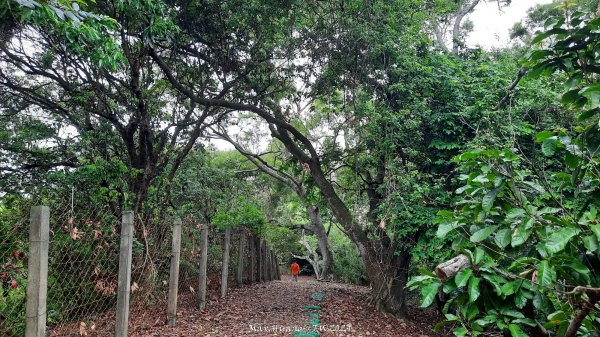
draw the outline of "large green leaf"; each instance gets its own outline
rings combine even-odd
[[[550,254],[554,254],[559,252],[563,250],[571,239],[573,237],[578,234],[580,230],[573,228],[563,228],[555,232],[550,235],[547,240],[544,244],[546,251]]]
[[[499,226],[488,226],[481,229],[472,234],[470,238],[470,241],[475,243],[480,242],[484,240],[490,236],[498,227]]]
[[[514,294],[515,290],[514,285],[514,283],[510,282],[505,283],[507,284],[502,285],[501,289],[503,296],[508,296]]]
[[[568,32],[564,29],[560,28],[553,28],[553,29],[537,34],[531,42],[532,45],[536,44],[542,41],[550,36],[560,34],[564,34]]]
[[[448,223],[441,223],[438,227],[436,234],[437,238],[444,238],[448,233],[457,228],[462,226],[464,224],[461,224],[456,221]]]
[[[579,97],[579,89],[574,89],[566,92],[561,98],[561,103],[565,104],[569,104],[575,102]]]
[[[511,242],[511,246],[514,247],[521,245],[526,242],[530,235],[532,229],[527,226],[526,224],[523,224],[518,227],[515,230],[512,234]]]
[[[556,279],[556,272],[552,266],[551,266],[547,260],[543,260],[540,264],[538,268],[538,283],[543,287],[549,287],[553,285]]]
[[[582,238],[584,245],[584,246],[587,250],[593,253],[594,252],[598,251],[600,247],[599,241],[595,235],[589,235]]]
[[[422,300],[420,306],[423,307],[427,307],[432,304],[438,292],[439,287],[440,289],[441,283],[439,282],[433,282],[422,288],[421,292],[423,296],[422,295]]]
[[[473,272],[470,268],[460,270],[456,275],[455,278],[455,283],[458,287],[462,287],[466,285]]]
[[[479,286],[480,280],[480,279],[476,277],[471,277],[469,281],[468,288],[469,297],[469,301],[472,302],[476,301],[480,294]]]
[[[509,330],[511,334],[512,337],[526,337],[528,336],[518,325],[514,324],[509,324]]]
[[[551,156],[555,154],[557,149],[557,143],[558,141],[556,136],[551,137],[547,138],[542,142],[542,153],[546,156]]]
[[[487,193],[483,198],[482,203],[482,208],[486,211],[490,211],[497,196],[501,190],[502,189],[496,188]]]
[[[579,94],[587,98],[589,103],[591,104],[591,109],[597,108],[600,104],[600,84],[595,84],[582,89],[579,93]]]
[[[600,240],[600,225],[591,225],[590,227],[592,231],[598,240]]]
[[[464,327],[460,326],[462,327],[455,328],[453,331],[453,334],[457,337],[465,337],[468,332],[468,330]]]
[[[512,231],[508,229],[500,229],[496,234],[494,238],[495,243],[501,248],[505,248],[507,246],[511,243],[512,233]]]

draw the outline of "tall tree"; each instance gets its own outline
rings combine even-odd
[[[139,13],[151,13],[155,16],[166,16],[165,8],[161,4],[110,2],[97,1],[91,9],[107,18],[118,22],[112,35],[103,36],[106,41],[119,38],[118,49],[112,51],[102,46],[91,45],[88,36],[100,33],[84,24],[53,27],[44,24],[28,26],[0,46],[0,53],[4,61],[0,74],[0,87],[2,92],[15,98],[11,107],[14,114],[37,116],[30,119],[50,120],[55,126],[51,132],[54,139],[64,138],[66,132],[73,134],[72,140],[87,141],[76,149],[70,144],[60,143],[54,152],[40,150],[19,157],[24,163],[11,162],[11,170],[29,170],[33,167],[50,168],[81,165],[79,158],[113,160],[117,158],[128,166],[127,189],[122,191],[121,204],[129,203],[137,212],[148,199],[148,190],[164,172],[168,182],[172,180],[182,161],[192,148],[206,126],[220,118],[218,109],[207,107],[198,108],[160,79],[159,72],[151,62],[146,30],[150,29],[156,34],[175,28],[158,21],[150,23]],[[83,16],[80,22],[94,23],[95,17]],[[12,147],[13,152],[25,153],[25,149]],[[79,12],[79,6],[71,10]],[[116,46],[107,42],[111,48]]]

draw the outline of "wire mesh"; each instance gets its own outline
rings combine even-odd
[[[171,251],[173,219],[165,215],[156,215],[152,217],[147,217],[137,214],[135,217],[133,246],[132,249],[132,269],[131,298],[130,303],[131,307],[141,307],[147,309],[150,307],[165,303],[167,299]]]
[[[189,297],[190,294],[196,294],[199,283],[199,272],[200,248],[200,235],[201,223],[197,221],[191,216],[187,216],[182,219],[182,231],[181,250],[180,261],[179,284],[179,294],[183,297]]]
[[[113,204],[77,199],[77,192],[73,189],[65,195],[46,200],[50,210],[50,235],[48,265],[47,336],[108,336],[114,333],[119,268],[120,236],[122,210]],[[150,213],[151,216],[135,215],[132,255],[130,317],[133,322],[144,316],[161,314],[166,310],[171,253],[173,218]],[[22,203],[14,207],[0,206],[0,336],[23,336],[25,328],[25,315],[29,218],[29,206]],[[192,216],[183,216],[179,285],[180,306],[195,305],[199,278],[200,236],[201,223]],[[209,300],[218,298],[221,279],[223,251],[223,231],[209,226],[207,296]],[[245,233],[233,230],[231,240],[229,275],[229,284],[234,285],[236,280],[240,234],[244,237],[244,282],[249,280],[249,247]],[[150,324],[161,324],[159,317]]]
[[[28,206],[6,207],[6,205],[0,205],[0,336],[20,336],[24,335],[25,327],[25,308],[26,298],[28,241],[29,219]]]
[[[104,316],[114,314],[117,296],[120,230],[120,212],[103,206],[74,207],[71,202],[60,203],[50,208],[50,236],[48,266],[48,283],[47,320],[49,336],[86,335],[90,332],[103,329],[107,330],[111,329],[109,322],[114,322],[114,318],[110,319]]]

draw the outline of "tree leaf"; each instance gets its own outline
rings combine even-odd
[[[461,326],[453,330],[453,334],[457,337],[461,337],[466,336],[466,335],[468,332],[468,330],[464,327]]]
[[[464,224],[460,224],[456,221],[449,223],[441,223],[438,227],[436,234],[437,238],[444,238],[448,233],[457,228],[462,226]]]
[[[495,243],[501,248],[505,248],[507,246],[511,243],[512,233],[509,229],[500,229],[496,234],[494,238]]]
[[[547,260],[543,260],[540,264],[538,268],[538,281],[541,286],[546,287],[553,285],[556,279],[556,272]]]
[[[564,250],[564,249],[572,237],[576,235],[580,232],[578,229],[572,228],[563,228],[555,232],[550,235],[547,240],[544,244],[546,251],[550,254],[554,254]]]
[[[469,281],[468,288],[469,297],[469,301],[472,302],[476,301],[480,294],[479,286],[480,280],[480,279],[476,277],[471,277]]]
[[[547,138],[542,142],[542,153],[546,156],[551,156],[555,154],[556,153],[557,145],[557,138],[558,137],[555,136]]]
[[[485,252],[482,248],[478,247],[475,250],[474,259],[473,263],[475,264],[479,264],[482,260],[485,254]]]
[[[461,270],[456,274],[455,279],[455,283],[458,287],[462,287],[466,285],[473,272],[471,268],[466,268]]]
[[[508,282],[501,287],[501,289],[503,296],[508,296],[514,294],[515,288],[514,290],[514,285],[512,282]]]
[[[420,306],[423,307],[427,307],[432,304],[438,292],[439,287],[441,286],[441,282],[434,282],[422,288],[421,292],[423,296]]]
[[[552,136],[554,132],[546,130],[545,131],[539,132],[535,137],[535,141],[539,143]]]
[[[498,227],[499,226],[488,226],[481,229],[476,232],[470,237],[470,241],[476,243],[484,240],[490,236]]]
[[[591,104],[591,108],[593,109],[599,106],[600,104],[600,84],[595,84],[582,89],[579,93],[579,94],[587,98],[589,103]]]
[[[514,337],[525,337],[529,336],[517,325],[515,324],[509,324],[509,331],[511,332],[511,336]]]
[[[529,228],[524,224],[523,224],[518,227],[515,230],[512,234],[511,245],[512,247],[516,247],[526,242],[529,237],[531,233],[531,228]]]
[[[502,189],[496,188],[487,193],[483,198],[482,203],[482,208],[486,211],[490,211],[497,196],[501,190]]]
[[[525,216],[525,210],[524,210],[520,208],[513,208],[507,213],[506,218],[507,221],[514,220],[514,219],[522,217],[524,214]]]
[[[560,100],[562,104],[563,104],[567,105],[575,102],[579,97],[579,89],[572,89],[574,90],[570,90],[563,94]]]
[[[600,240],[600,225],[591,225],[590,227],[595,236],[596,236],[597,240]]]

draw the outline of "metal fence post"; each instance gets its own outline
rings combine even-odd
[[[26,326],[25,337],[44,337],[46,328],[46,320],[48,261],[49,235],[49,208],[46,206],[35,206],[31,208],[30,215],[29,249],[28,272],[28,282],[26,292],[27,296],[26,309]]]
[[[132,253],[133,225],[134,215],[133,211],[124,211],[122,217],[122,222],[120,242],[119,272],[118,277],[117,311],[115,331],[115,337],[127,337],[128,333],[128,324],[129,304],[131,275]]]
[[[174,222],[172,244],[172,251],[169,281],[168,304],[167,312],[168,320],[168,325],[175,326],[176,322],[179,276],[180,253],[181,241],[182,222],[180,218],[176,218]]]

